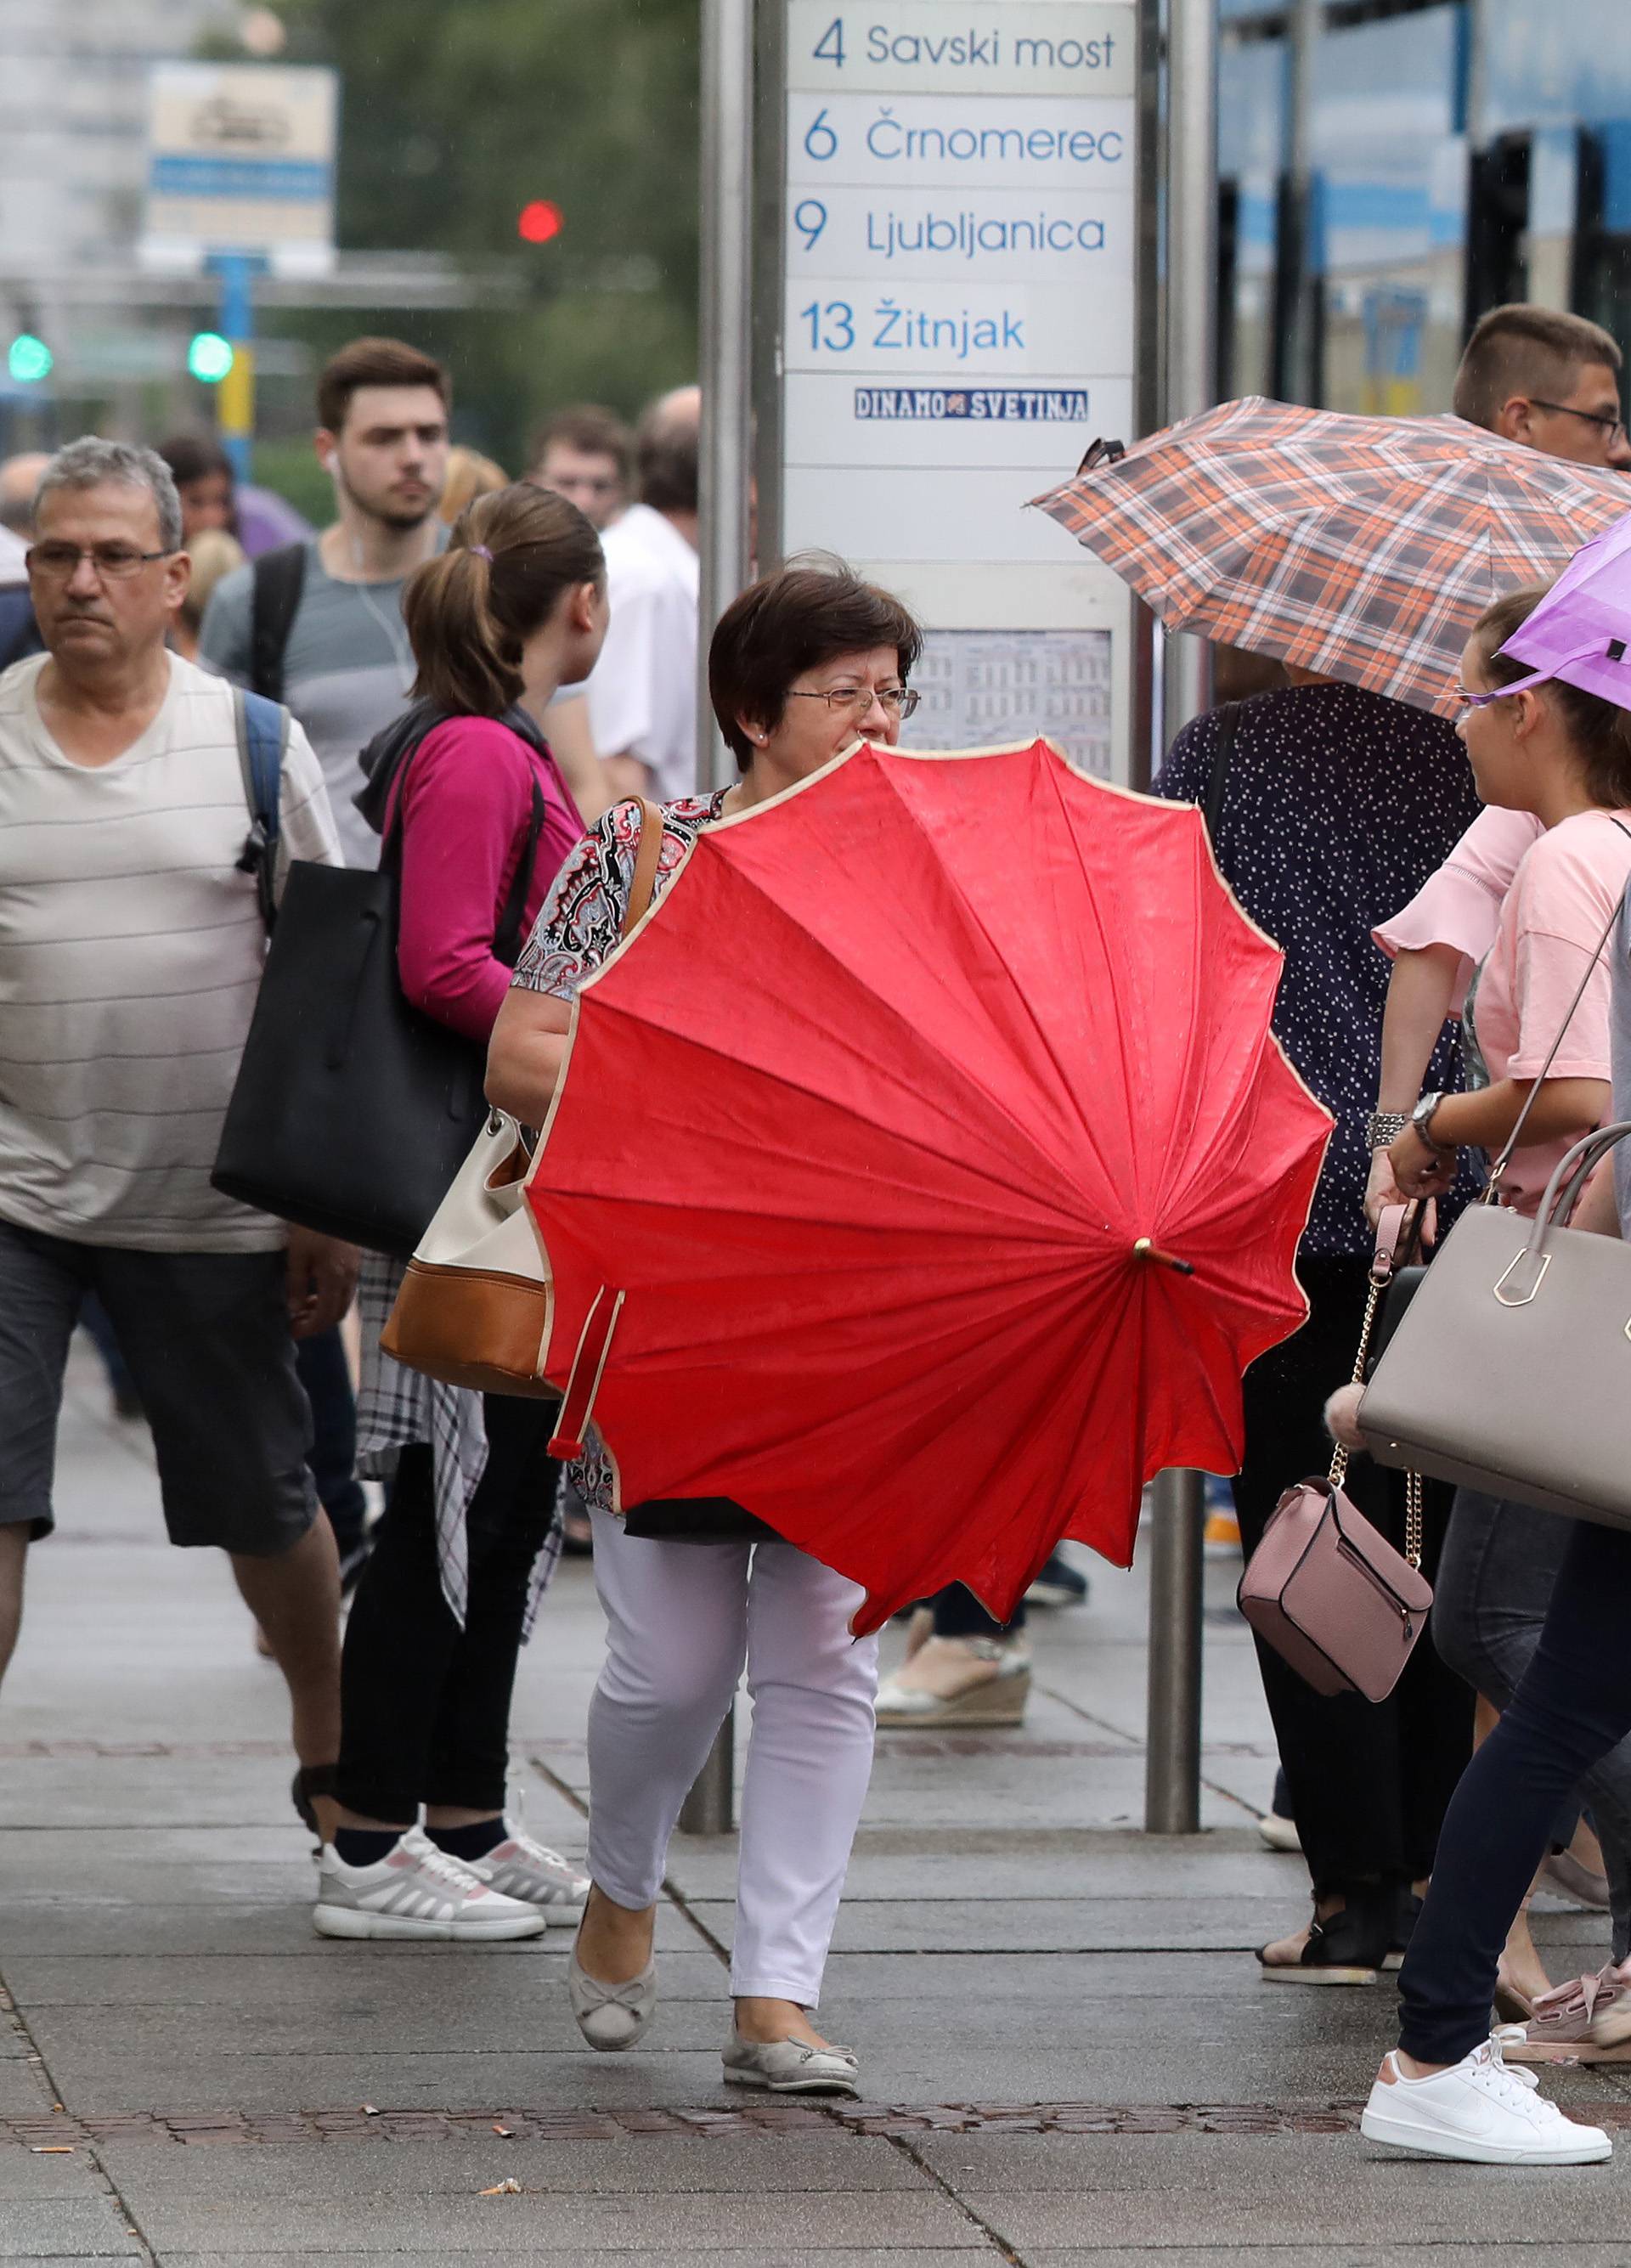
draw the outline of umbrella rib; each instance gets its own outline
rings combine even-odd
[[[1002,1192],[1007,1198],[1037,1198],[1039,1192],[991,1167],[932,1145],[903,1126],[889,1129],[891,1141],[945,1166],[948,1165]],[[744,1067],[741,1057],[730,1052],[723,1044],[688,1033],[676,1033],[672,1027],[625,1003],[601,1002],[601,1020],[616,1015],[738,1071]],[[750,1067],[754,1077],[816,1101],[863,1128],[877,1131],[877,1121],[840,1098],[808,1084],[783,1071],[756,1064]],[[1079,1214],[1082,1194],[1059,1174],[1056,1164],[1035,1145],[1022,1127],[1010,1118],[1007,1122],[1022,1135],[1032,1155],[1059,1181],[1074,1203],[1074,1209],[1060,1204],[1051,1209],[1051,1217],[1074,1219]],[[630,1197],[623,1202],[695,1206],[695,1194],[681,1192],[671,1197]],[[919,1184],[898,1184],[919,1192]],[[547,1139],[540,1155],[548,1156]]]
[[[1024,1145],[1027,1151],[1060,1188],[1074,1205],[1080,1205],[1083,1193],[1059,1162],[1042,1147],[1029,1127],[1015,1116],[1001,1096],[993,1094],[972,1068],[941,1049],[934,1049],[936,1058],[966,1088],[973,1092]],[[756,875],[734,861],[730,863],[733,874],[801,935],[851,982],[865,982],[834,951],[819,933],[794,913]],[[727,1054],[723,1047],[687,1032],[678,1032],[643,1008],[637,1008],[620,1002],[617,1009],[632,1020],[740,1067],[742,1057]],[[809,1095],[830,1107],[838,1108],[861,1124],[872,1124],[862,1114],[794,1077],[756,1064],[752,1067],[756,1076],[768,1079],[794,1093]],[[988,946],[1016,999],[1030,1012],[996,943],[960,891],[956,895]],[[922,1042],[925,1035],[881,991],[874,990],[870,995],[883,1012],[915,1042]],[[926,842],[934,840],[903,800],[903,807]],[[875,1073],[882,1068],[875,1056],[868,1054],[862,1058]],[[1046,1050],[1069,1094],[1069,1086],[1051,1048]],[[934,1150],[926,1143],[914,1143],[926,1153],[943,1159],[947,1153]],[[709,838],[705,834],[697,839],[697,852],[709,846]],[[1009,1185],[994,1173],[983,1175],[1006,1188]],[[957,1152],[954,1163],[967,1164],[964,1153]],[[952,870],[941,865],[938,871],[953,880]],[[890,785],[898,800],[898,790],[891,780]],[[1091,1128],[1083,1127],[1091,1141]],[[850,1050],[859,1056],[861,1051],[852,1047]],[[902,1081],[903,1093],[911,1093]]]
[[[1059,1087],[1102,1173],[1109,1178],[1109,1164],[1050,1036],[1019,984],[980,912],[963,890],[956,868],[941,860],[940,867],[966,917],[988,946],[1032,1033],[1056,1073]],[[1075,856],[1099,936],[1106,937],[1081,851],[1059,782],[1052,774],[1053,758],[1049,758],[1048,784],[1065,825],[1063,830]],[[938,850],[932,833],[902,792],[898,778],[891,770],[880,765],[880,774],[888,784],[898,806],[925,842]],[[1008,1116],[1006,1107],[995,1097],[989,1099]],[[1121,1028],[1118,1019],[1118,1043]]]

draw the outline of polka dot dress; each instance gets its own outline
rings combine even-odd
[[[1391,965],[1369,933],[1408,902],[1443,862],[1480,809],[1468,764],[1451,724],[1426,711],[1346,684],[1292,688],[1258,696],[1241,708],[1218,828],[1217,861],[1246,912],[1280,945],[1287,961],[1273,1020],[1276,1033],[1303,1078],[1338,1121],[1303,1248],[1310,1255],[1364,1255],[1371,1248],[1362,1204],[1369,1164],[1363,1124],[1375,1102],[1379,1077],[1381,1028]],[[1218,711],[1199,718],[1180,733],[1154,785],[1157,794],[1204,806],[1220,744]],[[1461,1086],[1458,1038],[1449,1027],[1431,1062],[1427,1088]],[[1462,1202],[1478,1184],[1464,1156]]]

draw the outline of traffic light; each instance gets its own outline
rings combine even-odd
[[[562,230],[563,216],[558,206],[550,201],[539,199],[528,202],[521,210],[518,218],[517,230],[521,239],[528,244],[542,245],[552,240]]]
[[[9,375],[15,383],[30,384],[41,383],[51,373],[55,357],[44,341],[33,334],[22,333],[13,337],[9,347],[7,363]]]
[[[234,349],[225,337],[217,332],[203,331],[192,336],[188,349],[187,367],[196,379],[207,384],[219,384],[233,368]]]

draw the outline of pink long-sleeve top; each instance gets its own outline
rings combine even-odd
[[[407,766],[402,797],[402,885],[398,968],[404,992],[415,1006],[484,1045],[512,979],[512,969],[493,954],[495,937],[527,839],[535,780],[543,795],[544,809],[520,934],[523,944],[557,871],[586,830],[577,806],[551,754],[541,754],[498,720],[471,717],[450,719],[429,733]]]

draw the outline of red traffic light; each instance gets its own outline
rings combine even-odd
[[[517,225],[519,237],[528,243],[540,245],[549,242],[559,233],[563,225],[563,216],[557,205],[548,200],[535,200],[528,202],[520,210]]]

